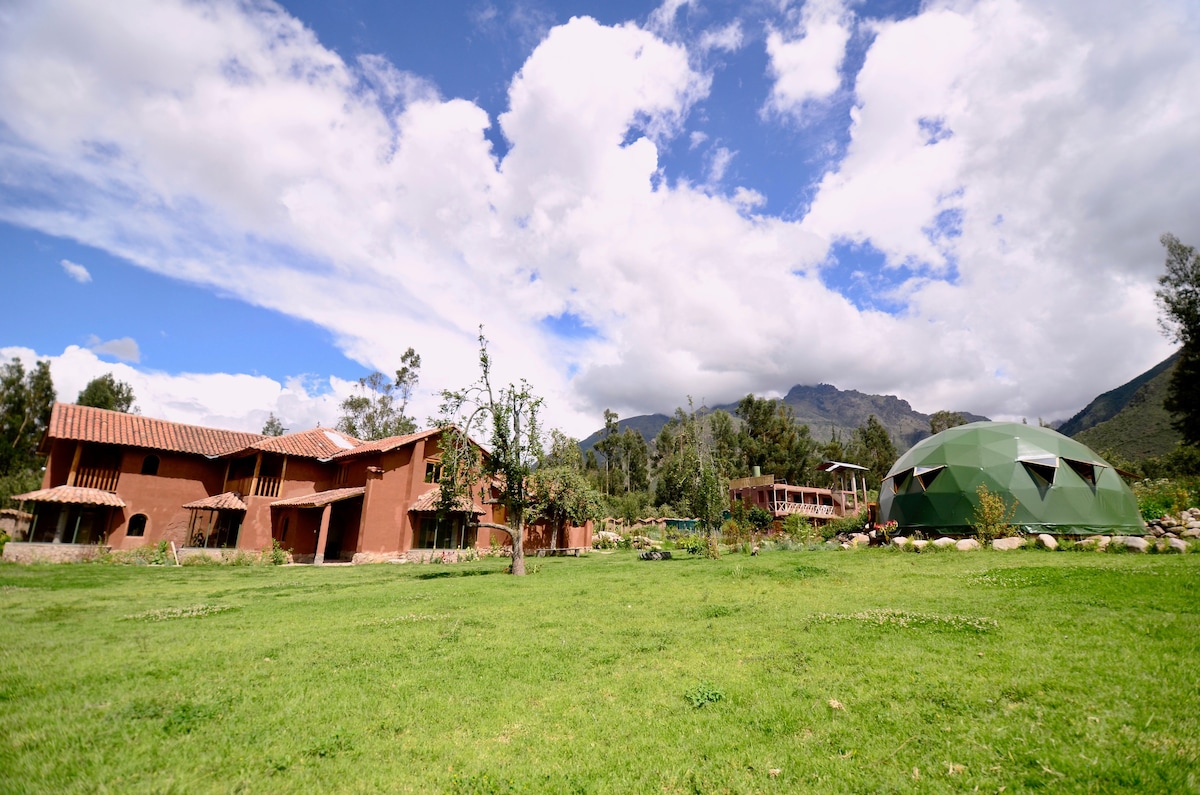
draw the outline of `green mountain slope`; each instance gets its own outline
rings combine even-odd
[[[1174,450],[1181,438],[1171,426],[1171,414],[1163,407],[1172,367],[1178,355],[1171,357],[1132,381],[1100,396],[1069,421],[1068,425],[1079,420],[1085,427],[1071,435],[1078,440],[1101,453],[1110,451],[1126,459],[1135,460],[1162,455]]]
[[[1124,384],[1097,397],[1083,409],[1056,429],[1065,436],[1076,437],[1082,432],[1114,418],[1132,404],[1137,393],[1156,379],[1167,378],[1178,357],[1176,353],[1144,373]],[[1157,404],[1161,409],[1161,397]],[[1144,400],[1140,400],[1139,405],[1144,404]]]

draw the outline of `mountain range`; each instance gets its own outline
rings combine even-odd
[[[1056,427],[1059,432],[1077,439],[1103,454],[1111,451],[1130,461],[1161,455],[1174,449],[1181,437],[1170,425],[1170,415],[1163,406],[1170,374],[1177,357],[1177,353],[1130,381],[1098,396],[1074,416]],[[795,385],[783,397],[783,403],[791,407],[798,423],[808,425],[814,439],[825,443],[835,433],[845,440],[873,414],[887,428],[901,453],[930,434],[930,415],[915,411],[908,402],[896,396],[867,394],[852,390],[841,390],[828,383],[813,386]],[[618,429],[633,428],[651,443],[670,418],[667,414],[654,413],[619,420]],[[602,437],[603,430],[598,430],[579,444],[585,455]],[[721,408],[733,415],[737,406],[735,402],[699,409],[701,415]],[[985,416],[959,411],[970,422],[988,420]]]
[[[813,438],[820,442],[829,441],[835,432],[842,440],[848,440],[855,429],[864,424],[872,414],[888,429],[899,451],[904,451],[921,439],[930,435],[930,415],[915,411],[908,402],[895,396],[867,394],[852,390],[841,390],[829,384],[819,384],[814,386],[796,385],[783,397],[783,402],[792,409],[798,424],[807,425]],[[623,431],[627,427],[639,432],[650,443],[671,417],[664,414],[649,414],[618,420],[618,428]],[[603,429],[595,432],[581,442],[580,447],[586,454],[602,437]],[[737,402],[700,408],[701,415],[720,409],[734,415]],[[969,421],[981,421],[989,418],[967,412],[959,412]]]

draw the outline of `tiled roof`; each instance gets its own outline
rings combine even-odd
[[[293,433],[277,437],[264,437],[249,446],[256,450],[307,458],[328,459],[343,454],[355,452],[364,443],[353,437],[330,428],[316,428],[306,431]]]
[[[312,494],[278,500],[271,503],[271,507],[298,507],[303,508],[320,507],[335,502],[360,496],[365,494],[365,487],[349,487],[329,490]]]
[[[212,456],[220,456],[244,449],[265,438],[258,434],[216,429],[165,421],[138,415],[64,403],[55,403],[45,439],[66,439]]]
[[[12,500],[23,501],[74,504],[84,504],[117,507],[125,507],[126,503],[115,494],[102,490],[64,485],[11,496]]]
[[[390,437],[361,443],[352,450],[339,451],[332,457],[336,460],[341,460],[365,454],[388,452],[415,442],[420,439],[434,435],[441,431],[437,428],[406,435]]]
[[[194,501],[181,506],[186,509],[225,510],[234,510],[245,511],[248,506],[233,492],[226,492]]]
[[[439,488],[433,488],[418,497],[409,509],[411,512],[430,513],[435,511],[435,505],[439,492]],[[461,495],[455,500],[455,510],[462,512],[473,512],[477,514],[482,514],[486,512],[476,506],[468,499]]]

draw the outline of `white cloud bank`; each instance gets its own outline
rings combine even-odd
[[[1122,3],[942,2],[900,22],[854,21],[838,3],[812,3],[801,13],[801,38],[779,35],[767,41],[776,79],[765,99],[786,120],[838,89],[851,25],[872,25],[876,35],[854,84],[856,103],[846,154],[823,179],[804,219],[752,215],[763,199],[748,185],[726,198],[663,180],[658,155],[661,142],[685,133],[689,112],[710,90],[683,41],[669,43],[631,23],[611,28],[581,17],[549,31],[511,83],[509,110],[496,120],[512,147],[501,161],[482,133],[494,121],[472,101],[439,98],[434,86],[375,57],[347,64],[283,11],[267,3],[32,0],[10,4],[0,24],[0,171],[16,190],[0,192],[0,218],[104,249],[147,268],[323,325],[355,360],[389,372],[410,344],[422,354],[424,386],[458,386],[474,379],[476,328],[485,322],[502,379],[525,376],[548,398],[553,422],[587,434],[606,405],[627,414],[673,407],[688,394],[714,402],[814,381],[900,394],[925,411],[955,407],[994,415],[1061,416],[1168,353],[1155,327],[1153,280],[1161,266],[1160,231],[1199,241],[1200,59],[1196,17],[1183,0],[1136,7]],[[295,427],[335,416],[336,398],[250,376],[175,376],[99,363],[133,385],[146,414],[255,430],[271,409]],[[826,286],[828,245],[837,240],[869,242],[912,273],[895,291],[906,310],[896,315],[860,309]],[[97,370],[92,353],[71,348],[55,360],[65,385]],[[566,314],[597,332],[581,340],[548,334],[542,319]],[[665,27],[686,3],[667,0],[656,19]]]

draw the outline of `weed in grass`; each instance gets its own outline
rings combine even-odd
[[[696,709],[702,708],[708,704],[715,703],[722,701],[725,697],[722,691],[721,691],[708,682],[701,682],[684,692],[684,697],[691,706]]]
[[[149,621],[160,621],[183,618],[189,618],[206,616],[234,609],[231,605],[210,605],[202,604],[180,608],[162,608],[124,616],[124,620]]]
[[[853,622],[871,626],[905,628],[931,628],[940,630],[976,633],[986,633],[998,628],[998,622],[994,619],[984,617],[953,615],[940,615],[884,609],[886,610],[866,610],[851,614],[832,614],[820,613],[810,617],[809,621],[813,623],[828,623]]]
[[[508,795],[512,793],[529,792],[528,787],[518,784],[507,778],[498,778],[485,773],[477,774],[456,774],[451,778],[449,791],[454,795]]]

